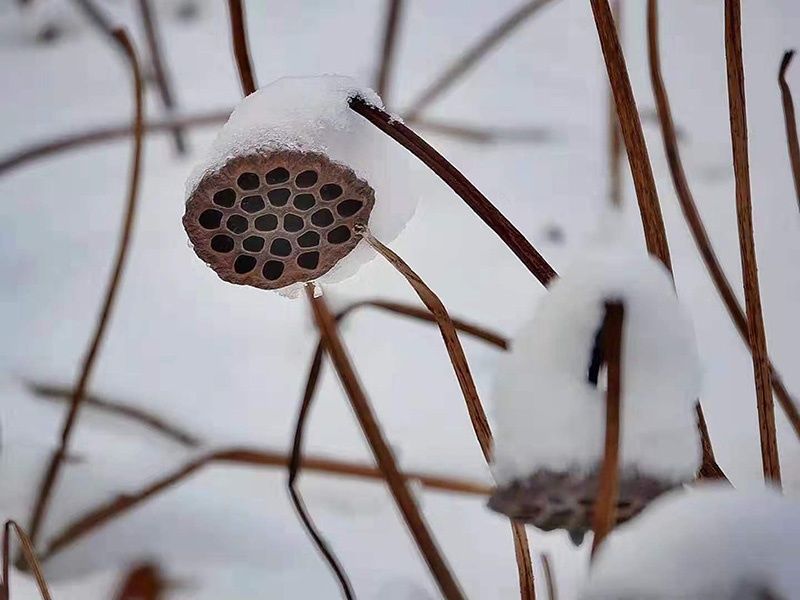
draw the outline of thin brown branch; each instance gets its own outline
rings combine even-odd
[[[622,176],[622,141],[616,109],[612,90],[609,87],[608,96],[608,145],[609,199],[612,206],[620,207],[623,201]],[[618,33],[618,37],[622,38],[622,0],[612,0],[611,6]]]
[[[749,172],[748,140],[741,31],[741,9],[739,0],[725,0],[725,43],[731,134],[735,181],[737,218],[748,330],[753,364],[761,444],[762,463],[765,478],[780,485],[780,471],[773,402],[770,384],[770,369],[760,296],[752,218],[752,207]]]
[[[667,268],[671,270],[671,262],[666,233],[652,170],[624,57],[619,41],[610,8],[607,0],[591,0],[591,5],[600,42],[617,111],[618,119],[626,149],[637,198],[648,251],[662,261]]]
[[[778,81],[781,93],[790,165],[793,177],[798,206],[800,209],[800,144],[798,140],[797,126],[794,105],[790,89],[785,78],[785,74],[794,55],[795,50],[790,50],[784,53],[779,70]]]
[[[10,575],[9,571],[11,530],[13,529],[20,543],[21,553],[36,581],[40,595],[43,600],[51,600],[51,596],[38,558],[33,544],[23,529],[14,520],[9,520],[4,523],[2,547],[2,586],[1,590],[4,600],[10,600]]]
[[[138,407],[114,400],[107,399],[87,392],[84,396],[83,404],[87,406],[105,412],[132,420],[178,443],[190,448],[196,447],[201,444],[201,440],[192,434],[159,416]],[[58,402],[71,401],[74,391],[70,388],[40,383],[30,382],[26,385],[37,397]]]
[[[245,96],[252,94],[258,88],[255,78],[248,45],[245,22],[245,15],[241,0],[228,0],[231,25],[231,35],[235,60],[237,67],[243,92]]]
[[[592,557],[594,555],[607,535],[614,527],[616,520],[616,507],[618,495],[619,475],[619,455],[621,415],[622,357],[624,309],[623,304],[617,301],[605,303],[605,316],[602,328],[603,343],[607,364],[606,421],[605,431],[604,454],[599,477],[597,496],[594,507]]]
[[[156,82],[162,102],[170,115],[175,111],[175,103],[170,80],[162,53],[160,37],[155,14],[150,0],[138,0],[140,15],[148,47],[149,54]],[[173,126],[172,133],[176,149],[179,154],[186,154],[186,145],[183,132],[179,126]]]
[[[408,119],[416,118],[430,105],[479,62],[486,55],[516,29],[552,0],[528,0],[480,38],[476,43],[471,46],[460,55],[430,84],[423,91],[411,104],[403,116]]]
[[[163,576],[157,564],[147,563],[134,566],[127,574],[119,589],[114,596],[114,600],[162,600],[165,596],[168,585]]]
[[[386,112],[369,104],[359,97],[353,97],[350,102],[350,107],[398,142],[418,158],[440,177],[500,238],[543,285],[547,285],[556,274],[554,270],[515,226],[457,169],[413,131],[403,124],[395,120]]]
[[[509,143],[544,143],[554,139],[554,134],[552,130],[546,127],[528,126],[521,126],[498,127],[478,125],[464,124],[436,119],[416,118],[406,120],[406,123],[431,132],[456,138],[466,142],[481,144],[490,144],[502,142]]]
[[[285,468],[289,465],[290,457],[283,453],[270,450],[246,448],[228,448],[209,452],[180,466],[175,471],[161,477],[137,491],[123,494],[108,502],[91,509],[66,526],[49,540],[42,558],[46,560],[94,531],[129,512],[160,493],[172,488],[199,470],[211,464],[232,464],[258,467]],[[313,472],[378,481],[384,481],[384,473],[371,465],[316,456],[306,456],[302,462],[302,469]],[[482,496],[488,495],[490,489],[486,485],[449,477],[408,471],[401,476],[407,481],[415,481],[427,488],[448,492]]]
[[[699,400],[695,406],[696,417],[697,421],[697,427],[700,434],[702,449],[702,460],[701,467],[697,475],[698,479],[728,480],[726,476],[716,461],[707,425]]]
[[[129,123],[103,127],[93,128],[82,132],[64,135],[53,140],[36,143],[8,154],[0,159],[0,176],[15,168],[48,156],[87,146],[125,138],[134,134],[134,129]],[[230,110],[224,110],[199,113],[176,118],[160,119],[147,122],[143,126],[143,133],[151,133],[171,131],[177,127],[182,128],[213,125],[225,122],[230,115]]]
[[[113,309],[130,243],[137,203],[142,152],[143,94],[143,85],[138,61],[133,46],[124,30],[118,29],[113,32],[114,39],[124,51],[129,63],[134,82],[134,93],[135,109],[134,126],[135,132],[126,206],[112,273],[108,283],[102,307],[97,320],[90,344],[82,365],[73,393],[68,413],[64,422],[59,446],[52,456],[37,494],[31,518],[30,533],[31,540],[36,543],[62,465],[67,454],[71,437],[102,343],[108,322]]]
[[[492,433],[455,326],[446,308],[439,298],[421,278],[404,260],[374,237],[369,231],[365,230],[363,234],[366,241],[392,265],[409,283],[423,303],[434,317],[439,328],[455,374],[460,387],[475,434],[487,463],[491,463]],[[523,526],[512,523],[521,594],[523,599],[535,598],[533,572],[526,532]]]
[[[558,600],[558,595],[557,584],[554,571],[552,567],[550,557],[548,553],[542,553],[541,557],[548,593],[549,600]]]
[[[375,89],[383,101],[388,105],[389,91],[389,86],[395,54],[397,35],[399,28],[400,19],[403,0],[387,0],[388,5],[384,30],[380,65],[376,77]]]
[[[307,294],[313,310],[315,321],[328,353],[349,399],[378,465],[386,480],[388,486],[403,517],[441,592],[445,598],[464,598],[463,593],[434,540],[410,490],[405,479],[400,472],[391,449],[385,439],[340,338],[335,320],[329,311],[324,300],[321,296],[315,298],[312,287],[307,287]]]
[[[717,257],[690,188],[680,155],[677,132],[674,123],[668,95],[661,71],[658,30],[658,9],[656,0],[648,0],[648,51],[651,81],[655,98],[665,151],[673,184],[682,212],[707,271],[736,329],[750,351],[751,349],[748,330],[747,318],[727,277]],[[770,380],[777,399],[798,437],[800,438],[800,411],[795,400],[791,397],[774,365],[770,364]]]

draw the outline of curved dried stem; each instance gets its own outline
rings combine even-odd
[[[424,140],[405,125],[393,119],[391,115],[358,97],[353,97],[350,102],[350,107],[407,149],[424,163],[450,187],[498,236],[545,287],[556,275],[555,271],[523,235],[465,176]]]
[[[252,94],[258,88],[255,78],[247,38],[245,20],[245,14],[241,0],[228,0],[228,4],[231,24],[231,36],[235,60],[237,67],[243,92],[245,96]]]
[[[11,530],[13,529],[20,543],[22,554],[36,581],[40,595],[43,600],[52,600],[44,574],[32,542],[23,529],[13,520],[9,520],[4,523],[2,546],[2,585],[0,591],[4,600],[10,600],[10,582],[9,571]]]
[[[548,593],[549,600],[558,600],[558,593],[557,584],[554,571],[552,567],[550,557],[548,553],[542,553],[541,557]]]
[[[376,76],[375,89],[383,101],[388,104],[389,90],[389,86],[394,58],[403,0],[387,0],[388,5],[382,45],[380,66]]]
[[[418,117],[422,112],[470,70],[488,53],[528,19],[553,0],[528,0],[499,23],[459,56],[430,84],[423,91],[411,104],[409,108],[405,111],[404,118],[411,119]]]
[[[784,116],[788,150],[798,206],[800,209],[800,145],[798,138],[795,110],[790,88],[785,78],[785,74],[794,55],[795,50],[790,50],[784,53],[779,70],[778,81],[781,93]]]
[[[651,79],[666,156],[674,188],[684,217],[706,269],[722,301],[733,324],[750,352],[751,350],[748,329],[747,318],[727,277],[716,255],[691,191],[680,155],[677,132],[674,123],[668,95],[662,75],[658,31],[658,9],[656,0],[648,0],[648,53]],[[781,378],[774,365],[770,364],[770,381],[779,403],[796,434],[800,439],[800,411],[797,404],[784,385]]]
[[[142,127],[144,110],[143,101],[143,86],[139,64],[133,47],[126,33],[121,28],[113,31],[113,36],[127,57],[134,81],[135,114],[134,121],[134,145],[124,217],[112,273],[108,283],[102,307],[97,320],[90,344],[82,365],[72,396],[69,410],[64,422],[59,446],[52,456],[37,494],[31,519],[30,530],[31,540],[36,543],[48,506],[55,485],[68,450],[71,437],[101,346],[109,319],[113,309],[130,243],[137,204],[142,152]]]
[[[752,207],[749,172],[748,139],[746,115],[741,30],[741,8],[739,0],[725,0],[725,43],[731,134],[735,180],[737,218],[748,330],[754,373],[761,444],[762,464],[765,478],[780,485],[780,470],[773,402],[770,384],[770,368],[760,295],[752,218]]]
[[[594,556],[606,536],[614,527],[616,520],[616,506],[618,497],[619,475],[619,454],[621,419],[622,357],[624,309],[622,302],[607,302],[605,306],[605,316],[602,327],[603,344],[607,365],[606,417],[604,453],[599,476],[598,489],[594,508],[592,556]]]

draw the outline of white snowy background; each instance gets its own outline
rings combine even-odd
[[[190,132],[191,154],[178,159],[167,134],[147,136],[140,206],[129,264],[91,390],[178,421],[210,446],[233,444],[286,450],[316,336],[304,302],[223,283],[191,252],[182,225],[184,179],[217,130],[208,127]],[[26,521],[34,489],[59,432],[63,408],[32,397],[24,381],[72,384],[102,298],[121,220],[131,143],[117,141],[31,163],[0,178],[0,420],[0,517]],[[491,199],[559,270],[581,246],[607,204],[607,81],[589,5],[579,0],[557,0],[528,22],[430,108],[426,116],[482,125],[545,127],[552,133],[548,142],[478,145],[432,134],[426,136]],[[336,583],[306,538],[289,504],[283,471],[222,466],[208,468],[52,559],[47,573],[57,599],[107,598],[130,562],[155,557],[176,584],[171,599],[335,598]],[[770,352],[791,391],[800,392],[797,364],[800,224],[786,150],[776,71],[784,49],[800,45],[800,6],[793,0],[744,3],[744,41],[755,229]],[[365,309],[349,318],[343,334],[371,401],[404,468],[490,481],[437,329]],[[35,45],[10,0],[0,1],[0,155],[57,134],[129,120],[132,110],[130,75],[117,51],[62,3],[72,27],[56,44]],[[721,261],[738,290],[740,277],[727,111],[721,0],[671,0],[660,2],[663,69],[676,121],[685,133],[681,149],[692,188]],[[393,246],[441,296],[452,313],[511,334],[526,320],[543,289],[496,237],[432,174],[418,164],[407,178],[407,191],[421,200],[416,216]],[[657,127],[651,117],[644,123],[673,255],[678,292],[694,318],[704,370],[703,401],[718,460],[738,488],[760,486],[760,467],[751,363],[697,257],[670,182]],[[250,1],[247,6],[253,58],[260,83],[286,75],[345,74],[371,85],[376,71],[385,4],[382,0]],[[438,594],[385,489],[380,484],[305,474],[301,485],[314,518],[341,559],[360,598],[434,598]],[[186,460],[187,451],[137,426],[85,409],[45,529],[51,534],[84,510],[122,491],[131,491]],[[464,48],[519,4],[519,0],[465,3],[454,0],[413,0],[406,3],[388,105],[399,112]],[[512,598],[518,595],[512,545],[506,520],[486,510],[481,498],[419,491],[424,514],[469,598]],[[170,16],[171,2],[158,3],[165,52],[182,112],[230,108],[241,98],[231,53],[225,2],[204,0],[197,20],[183,23]],[[308,452],[367,461],[371,459],[336,379],[327,367],[306,440]],[[573,551],[564,534],[530,531],[540,594],[544,594],[540,552],[552,554],[561,598],[574,598],[586,570],[587,554]],[[624,39],[632,83],[642,113],[654,109],[646,60],[643,1],[625,1]],[[375,261],[329,299],[334,306],[369,296],[417,301],[405,282],[388,265]],[[486,407],[499,352],[465,336],[464,344]],[[784,476],[790,492],[800,491],[800,447],[778,411]],[[130,2],[108,2],[138,40],[142,39]],[[31,582],[13,575],[14,599],[36,598]],[[635,226],[639,216],[626,172],[625,218]],[[153,88],[148,88],[148,116],[163,114]],[[800,64],[789,70],[789,83],[800,100]]]

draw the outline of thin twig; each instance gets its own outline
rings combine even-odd
[[[350,102],[350,107],[398,142],[418,158],[440,177],[500,238],[545,287],[556,274],[554,270],[517,228],[457,169],[413,131],[403,124],[393,119],[391,115],[355,96]]]
[[[241,0],[228,0],[231,25],[231,36],[236,64],[238,69],[242,89],[245,96],[252,94],[258,87],[254,75],[252,63],[250,56],[245,25],[245,15]]]
[[[605,316],[602,328],[604,350],[607,362],[606,418],[604,450],[604,454],[599,477],[597,496],[594,507],[592,556],[594,556],[604,539],[615,525],[619,478],[619,453],[621,417],[622,357],[624,306],[620,301],[605,303]]]
[[[762,463],[765,478],[780,485],[780,471],[773,402],[770,384],[770,369],[760,296],[752,218],[752,205],[750,187],[746,113],[741,31],[741,9],[739,0],[725,0],[725,40],[731,135],[735,180],[737,218],[748,330],[753,364],[761,444]]]
[[[167,421],[163,418],[139,407],[114,400],[110,400],[88,392],[84,397],[83,403],[87,406],[111,414],[133,420],[153,431],[189,448],[201,446],[201,440],[181,427]],[[72,389],[53,385],[30,382],[26,385],[39,398],[58,402],[71,401],[73,394]]]
[[[157,565],[150,563],[145,563],[134,566],[127,574],[119,589],[114,596],[114,600],[162,600],[168,586],[160,570]]]
[[[779,70],[778,81],[781,93],[785,124],[788,150],[797,199],[798,205],[800,209],[800,145],[798,138],[795,110],[790,88],[785,78],[785,74],[794,55],[795,50],[790,50],[784,53]]]
[[[622,139],[620,133],[619,122],[613,96],[613,91],[609,87],[608,94],[608,145],[609,199],[612,206],[621,207],[623,199],[622,180]],[[612,0],[612,14],[615,18],[616,27],[618,31],[618,37],[622,38],[622,0]]]
[[[383,101],[388,105],[389,91],[389,86],[394,60],[397,36],[400,21],[401,11],[403,0],[387,0],[388,5],[384,30],[380,65],[376,77],[375,89]]]
[[[493,440],[491,430],[454,324],[441,300],[409,265],[398,255],[375,238],[368,230],[364,230],[363,235],[366,242],[386,259],[409,283],[423,303],[434,317],[439,328],[449,357],[467,407],[468,413],[476,436],[487,464],[491,464],[491,456]],[[523,599],[531,599],[535,597],[533,572],[526,532],[523,526],[512,523],[521,594]]]
[[[750,352],[751,350],[747,322],[747,318],[714,250],[690,188],[680,155],[678,140],[668,96],[661,70],[658,30],[658,9],[656,0],[648,0],[648,51],[651,80],[661,129],[665,152],[673,184],[682,212],[707,271],[722,301],[733,324]],[[791,397],[774,365],[770,364],[770,380],[779,403],[799,439],[800,437],[800,411],[795,400]]]
[[[228,448],[208,452],[188,462],[137,491],[123,494],[84,513],[48,540],[46,551],[41,556],[46,560],[90,533],[118,518],[155,496],[173,487],[199,470],[211,464],[231,464],[273,468],[285,468],[289,465],[290,457],[278,451],[248,448]],[[384,473],[371,465],[316,456],[306,456],[302,462],[302,469],[312,472],[378,481],[384,481]],[[490,488],[486,485],[450,477],[414,472],[407,472],[401,475],[406,482],[417,482],[423,487],[446,492],[483,496],[488,495]]]
[[[671,270],[671,262],[666,234],[651,166],[623,53],[619,41],[610,8],[607,0],[591,0],[591,6],[607,69],[608,75],[616,106],[620,128],[625,144],[639,207],[647,249]]]
[[[554,139],[554,134],[552,130],[546,127],[528,126],[515,126],[499,127],[465,124],[437,119],[420,118],[406,119],[406,123],[434,133],[461,139],[462,141],[480,144],[490,144],[502,142],[509,143],[541,143],[550,141]]]
[[[124,30],[118,29],[113,32],[114,38],[125,52],[134,81],[135,114],[134,121],[135,134],[126,205],[112,273],[108,283],[104,300],[72,397],[70,407],[63,426],[59,446],[52,456],[37,494],[31,518],[30,531],[31,540],[36,543],[62,465],[67,453],[72,434],[102,343],[108,322],[114,305],[130,243],[137,203],[142,151],[143,95],[143,87],[139,65],[133,46]]]
[[[2,553],[2,591],[4,600],[10,600],[10,575],[9,571],[11,530],[13,529],[20,543],[21,549],[21,554],[32,572],[37,584],[40,595],[43,600],[51,600],[51,595],[32,541],[21,527],[13,520],[6,520],[3,530]]]
[[[424,110],[472,68],[489,52],[529,18],[553,0],[528,0],[510,14],[454,60],[433,82],[426,87],[405,112],[404,118],[411,119],[418,117]]]
[[[139,10],[148,47],[150,59],[155,77],[156,82],[162,102],[170,115],[175,111],[175,103],[170,80],[162,54],[160,38],[156,20],[156,16],[150,0],[138,0]],[[186,145],[183,133],[179,126],[175,126],[172,130],[176,151],[182,155],[186,153]]]
[[[557,584],[554,571],[551,564],[551,560],[549,554],[545,552],[541,556],[542,562],[548,593],[549,600],[558,600],[558,595]]]
[[[400,472],[392,451],[385,439],[375,416],[353,368],[339,335],[337,326],[322,296],[315,298],[312,287],[306,287],[307,295],[312,307],[316,324],[324,341],[326,350],[331,359],[373,453],[377,463],[385,478],[390,491],[410,530],[419,550],[425,559],[431,573],[445,598],[464,598],[463,593],[434,540],[410,490],[405,479]]]

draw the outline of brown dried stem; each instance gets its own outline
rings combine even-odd
[[[548,553],[542,553],[541,557],[543,566],[548,593],[549,600],[558,600],[558,593],[556,580],[554,571],[552,567],[550,557]]]
[[[428,528],[403,476],[398,469],[393,453],[384,438],[379,425],[353,368],[339,335],[335,320],[329,311],[322,296],[315,298],[312,287],[307,287],[307,294],[313,310],[315,321],[325,344],[326,349],[338,374],[378,465],[423,557],[441,592],[445,598],[464,598],[463,593],[445,561]]]
[[[160,37],[154,12],[150,0],[139,0],[139,11],[148,47],[150,59],[161,100],[170,115],[175,110],[175,103],[171,84],[162,54]],[[183,155],[186,151],[186,145],[183,133],[179,126],[173,126],[172,133],[177,153]]]
[[[752,206],[749,173],[748,138],[747,128],[741,31],[741,9],[739,0],[725,0],[725,45],[731,133],[735,181],[737,217],[748,329],[754,373],[761,444],[762,464],[765,478],[780,485],[780,471],[773,402],[770,384],[770,369],[760,296],[752,218]]]
[[[789,157],[791,169],[793,177],[798,205],[800,209],[800,145],[798,138],[795,110],[790,88],[785,78],[785,74],[794,55],[795,50],[790,50],[784,53],[779,70],[778,81],[781,93]]]
[[[622,358],[624,307],[621,302],[606,302],[604,321],[602,327],[603,342],[607,366],[606,418],[604,454],[599,477],[597,496],[594,507],[592,556],[594,556],[606,536],[614,527],[616,520],[616,509],[619,481],[619,454],[621,419]]]
[[[245,22],[245,15],[241,0],[228,0],[231,25],[231,35],[235,59],[243,92],[245,96],[249,95],[256,91],[257,85],[254,74],[248,45]]]
[[[157,565],[150,563],[145,563],[134,566],[126,575],[119,589],[114,596],[114,600],[160,600],[164,598],[164,594],[168,586],[160,570]]]
[[[475,434],[487,463],[491,463],[492,433],[454,324],[441,300],[408,264],[404,260],[374,237],[369,231],[363,231],[364,239],[394,267],[409,283],[423,303],[434,317],[439,328],[454,371],[460,387]],[[533,572],[528,541],[524,526],[512,523],[521,594],[523,599],[535,597]]]
[[[691,191],[680,155],[678,140],[666,87],[662,76],[658,32],[658,13],[657,0],[648,0],[648,51],[651,80],[661,129],[665,152],[673,184],[682,212],[707,271],[736,329],[750,351],[750,345],[747,318],[728,279],[716,255]],[[800,411],[795,400],[791,397],[774,365],[770,364],[770,380],[779,403],[798,437],[800,437]]]
[[[115,301],[130,243],[137,202],[142,151],[143,95],[143,87],[139,65],[134,49],[126,33],[121,28],[113,31],[113,37],[124,51],[129,63],[134,82],[135,116],[134,124],[135,134],[125,213],[118,243],[114,265],[98,320],[73,393],[70,406],[63,427],[59,446],[52,456],[37,494],[31,519],[30,537],[35,545],[62,465],[67,454],[71,437],[102,343],[106,329]]]
[[[671,262],[665,228],[662,216],[651,166],[623,53],[619,41],[612,14],[607,0],[591,0],[591,5],[614,99],[621,131],[625,144],[638,202],[648,251],[660,260],[671,270]]]
[[[395,53],[396,43],[403,1],[401,0],[387,0],[388,4],[381,54],[381,60],[378,72],[376,76],[375,90],[385,103],[388,104],[389,90],[389,86]]]
[[[21,553],[35,578],[40,595],[43,600],[51,600],[51,595],[33,544],[23,529],[14,520],[9,520],[4,523],[2,546],[2,585],[0,591],[4,600],[10,600],[10,579],[9,575],[10,547],[11,530],[13,529],[20,543]]]
[[[502,240],[542,284],[546,286],[556,274],[554,270],[515,226],[457,169],[425,141],[405,125],[393,119],[391,115],[355,96],[350,102],[350,107],[406,148],[440,177]]]
[[[708,479],[728,481],[727,477],[717,463],[711,442],[709,433],[704,415],[699,402],[696,402],[695,407],[697,427],[700,434],[702,449],[702,462],[701,467],[697,475],[697,479]]]
[[[135,406],[118,401],[108,399],[92,394],[85,394],[83,402],[85,406],[135,421],[153,431],[189,448],[201,446],[201,440],[179,426],[169,422],[157,415]],[[72,389],[53,385],[32,382],[27,384],[29,388],[37,397],[52,401],[71,401],[73,394]]]
[[[473,45],[459,56],[430,84],[423,91],[405,112],[404,118],[411,119],[418,117],[424,110],[470,70],[489,52],[529,18],[553,0],[528,0],[483,36]]]
[[[286,454],[270,450],[246,448],[228,448],[209,452],[184,464],[174,471],[152,482],[140,490],[123,494],[86,512],[64,528],[50,539],[42,558],[46,560],[90,533],[118,518],[155,496],[171,488],[206,466],[212,464],[232,464],[258,467],[287,468],[290,459]],[[345,461],[317,456],[306,456],[302,462],[302,468],[309,471],[333,475],[380,481],[384,480],[384,474],[375,467],[361,463]],[[489,487],[483,484],[448,477],[415,472],[407,472],[401,476],[407,481],[417,481],[424,487],[448,492],[482,496],[488,495]]]
[[[623,201],[622,178],[622,142],[617,114],[612,91],[609,87],[608,96],[608,143],[609,199],[612,206],[620,207]],[[622,29],[622,9],[621,0],[612,0],[611,6],[619,37],[621,37]]]

